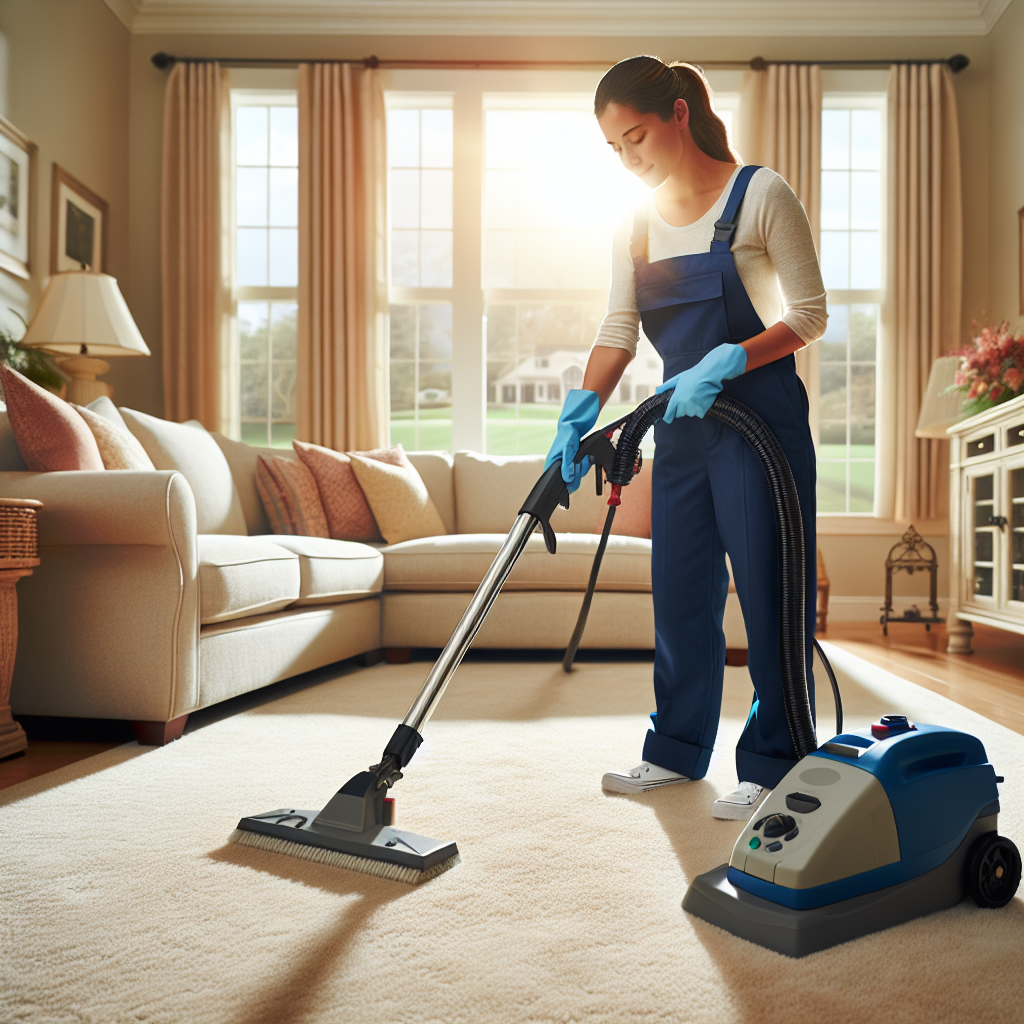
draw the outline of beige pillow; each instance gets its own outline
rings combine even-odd
[[[108,470],[154,470],[155,466],[140,443],[130,432],[118,415],[121,426],[117,426],[108,418],[90,409],[72,403],[72,407],[82,416],[95,438],[104,466]]]
[[[195,500],[197,516],[197,533],[204,534],[247,535],[247,527],[239,496],[226,458],[213,438],[198,421],[175,423],[122,407],[120,412],[130,430],[139,441],[157,470],[176,470],[184,476],[192,491]]]
[[[117,426],[128,432],[127,424],[124,419],[113,402],[109,397],[104,395],[90,402],[87,408],[92,412],[97,414]]]
[[[444,535],[446,530],[419,474],[407,459],[400,465],[391,465],[353,453],[349,453],[352,469],[384,539],[389,544],[430,536]]]

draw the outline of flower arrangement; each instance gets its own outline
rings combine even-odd
[[[974,415],[1024,393],[1024,335],[1016,339],[1010,330],[1007,321],[1003,321],[997,327],[983,326],[966,346],[953,354],[959,356],[960,361],[955,380],[955,386],[966,393],[964,408],[966,415]],[[977,321],[972,321],[972,328],[978,329]]]

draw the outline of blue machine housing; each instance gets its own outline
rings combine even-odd
[[[920,724],[909,731],[877,740],[868,729],[840,734],[814,752],[813,758],[833,760],[869,773],[879,781],[890,803],[896,825],[900,854],[899,861],[810,888],[796,889],[770,882],[730,867],[726,876],[733,885],[762,898],[798,911],[821,907],[907,881],[941,866],[957,851],[977,818],[999,813],[995,772],[980,740],[966,733],[939,726]],[[835,752],[838,745],[858,749],[858,756]]]
[[[864,752],[854,759],[819,748],[815,756],[851,764],[877,777],[892,805],[898,833],[903,881],[937,867],[955,852],[978,816],[999,813],[996,775],[979,738],[940,726],[918,724],[914,730],[877,741],[868,730],[844,733],[829,742],[861,747]]]

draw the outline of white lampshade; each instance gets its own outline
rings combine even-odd
[[[946,439],[948,428],[964,418],[963,407],[967,393],[955,388],[955,378],[960,359],[957,355],[937,358],[933,364],[923,398],[915,436],[919,438]]]
[[[21,345],[64,355],[85,355],[103,358],[150,354],[114,278],[108,275],[82,271],[54,273]]]

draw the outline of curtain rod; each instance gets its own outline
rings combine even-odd
[[[241,67],[295,67],[300,63],[336,63],[360,65],[366,68],[397,69],[414,69],[507,70],[608,68],[612,63],[604,61],[459,60],[414,60],[382,59],[372,55],[364,58],[316,59],[280,58],[184,57],[158,52],[151,57],[152,65],[161,70],[171,69],[176,63],[204,63],[215,62],[226,66]],[[893,65],[945,63],[955,75],[969,66],[969,58],[961,53],[950,57],[931,60],[820,60],[774,61],[770,62],[841,68],[886,68]],[[732,60],[708,61],[699,63],[702,68],[767,70],[769,62],[762,57],[754,57],[748,61]]]

